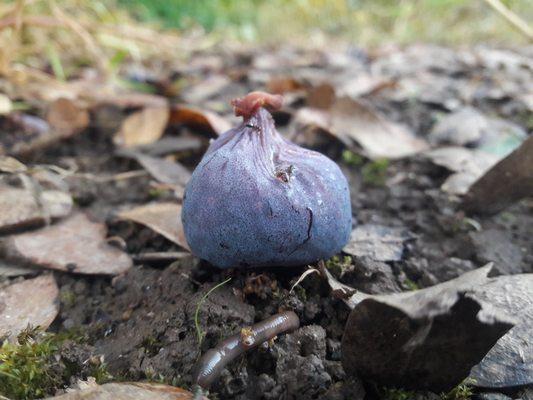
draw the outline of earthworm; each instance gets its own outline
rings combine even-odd
[[[196,364],[193,376],[193,382],[207,390],[211,384],[216,380],[224,368],[233,360],[248,350],[257,347],[262,343],[271,340],[280,333],[293,331],[299,327],[299,317],[292,311],[287,311],[272,316],[250,327],[242,329],[240,333],[231,336],[217,344],[217,346],[207,351]]]

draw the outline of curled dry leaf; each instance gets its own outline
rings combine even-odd
[[[94,382],[90,381],[87,383],[78,383],[79,389],[71,389],[65,394],[53,397],[47,398],[47,400],[193,400],[193,394],[185,390],[175,387],[162,384],[141,382],[132,382],[108,383],[103,385],[99,385]],[[197,400],[207,400],[205,397],[201,396]]]
[[[77,103],[75,101],[64,98],[61,98],[51,103],[48,109],[46,117],[47,121],[51,128],[67,136],[75,134],[83,130],[89,125],[90,119],[88,111]]]
[[[533,197],[533,136],[530,136],[519,148],[493,166],[471,186],[465,196],[463,205],[466,210],[470,212],[491,214],[499,212],[515,202],[526,197]]]
[[[128,116],[122,123],[120,130],[114,137],[114,143],[119,146],[128,148],[152,143],[160,139],[163,134],[169,120],[169,111],[168,107],[147,107]]]
[[[493,388],[514,387],[520,386],[533,385],[533,274],[521,274],[519,275],[497,277],[475,289],[474,296],[477,300],[493,305],[518,321],[516,326],[500,339],[479,364],[472,369],[470,377],[474,379],[477,386]]]
[[[493,345],[513,326],[514,321],[484,302],[476,299],[474,290],[489,281],[488,275],[491,269],[490,265],[465,274],[458,278],[429,288],[411,292],[369,297],[356,304],[349,316],[342,341],[342,364],[348,374],[355,374],[383,385],[419,390],[448,391],[465,379],[474,365],[480,362]]]
[[[368,224],[357,226],[352,232],[348,243],[343,249],[344,252],[357,257],[366,257],[378,261],[398,261],[402,259],[404,242],[415,237],[407,229],[403,228],[388,227],[379,225]]]
[[[175,203],[152,203],[124,211],[118,214],[119,218],[133,221],[146,226],[187,250],[190,250],[184,234],[181,219],[181,215],[182,205]]]
[[[117,275],[125,272],[131,267],[132,262],[129,256],[118,249],[107,244],[105,238],[106,230],[103,224],[92,222],[84,214],[78,213],[53,225],[35,231],[7,237],[0,245],[0,254],[6,259],[12,261],[18,265],[27,265],[85,274],[94,274]]]
[[[193,107],[182,105],[175,105],[171,108],[169,124],[174,125],[184,125],[194,129],[196,129],[217,135],[219,135],[231,129],[231,124],[219,115],[207,110],[203,110]]]
[[[64,217],[70,214],[73,204],[72,197],[68,194],[60,191],[52,190],[44,191],[40,193],[34,193],[30,190],[6,187],[0,186],[0,234],[36,226],[43,225],[48,219],[56,219]]]
[[[34,326],[38,326],[45,329],[53,322],[58,312],[58,288],[53,275],[42,275],[38,277],[13,284],[0,291],[0,337],[15,337],[29,325]]]

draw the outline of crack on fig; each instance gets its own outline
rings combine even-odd
[[[289,255],[291,255],[298,250],[308,242],[311,238],[311,231],[313,223],[313,212],[311,208],[307,207],[306,208],[307,212],[308,210],[309,216],[307,230],[307,236],[303,241],[302,243],[298,244],[295,248]]]

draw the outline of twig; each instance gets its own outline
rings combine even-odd
[[[533,41],[533,29],[522,19],[516,14],[509,9],[499,0],[483,0],[487,3],[496,11],[518,30],[527,37],[529,41]]]

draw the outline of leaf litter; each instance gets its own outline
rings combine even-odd
[[[174,268],[188,271],[186,276],[173,276],[175,286],[182,280],[210,285],[220,280],[220,273],[175,249],[164,237],[149,236],[135,224],[123,224],[109,217],[143,204],[140,216],[151,229],[165,233],[179,244],[179,235],[168,226],[179,212],[175,199],[154,190],[145,175],[133,174],[131,161],[114,155],[106,138],[119,130],[121,121],[148,108],[170,108],[167,124],[158,121],[158,129],[135,130],[132,149],[141,156],[142,164],[158,182],[185,182],[172,157],[159,158],[178,153],[178,161],[188,172],[194,168],[199,151],[208,142],[206,137],[220,134],[230,126],[224,97],[236,89],[239,95],[272,83],[275,76],[287,78],[277,86],[287,94],[286,108],[276,118],[285,134],[300,133],[300,127],[319,128],[306,131],[303,144],[332,154],[336,161],[339,143],[357,156],[392,159],[388,167],[395,178],[382,187],[361,182],[358,167],[343,165],[352,187],[352,202],[358,226],[404,227],[408,237],[398,232],[390,233],[391,240],[372,239],[372,258],[356,257],[339,279],[353,279],[383,273],[388,283],[379,288],[396,288],[409,278],[411,287],[428,286],[426,267],[452,256],[464,271],[488,256],[479,245],[468,247],[471,224],[462,224],[456,201],[437,190],[446,178],[444,171],[422,163],[417,155],[446,146],[455,148],[447,154],[438,154],[441,164],[452,172],[467,173],[455,193],[465,193],[469,185],[497,160],[491,156],[504,157],[524,139],[515,128],[530,129],[523,112],[527,111],[528,55],[515,51],[495,51],[483,47],[465,50],[420,45],[372,51],[321,51],[240,49],[237,56],[230,51],[196,50],[189,60],[174,61],[167,74],[156,71],[157,81],[142,81],[163,96],[102,86],[90,70],[60,85],[43,72],[30,76],[33,85],[20,86],[7,98],[28,101],[28,110],[11,111],[0,118],[0,127],[12,133],[0,139],[3,154],[24,155],[28,167],[44,162],[62,167],[76,165],[76,174],[95,177],[80,185],[67,180],[79,211],[104,218],[115,243],[125,242],[139,265],[105,285],[101,278],[65,275],[59,280],[63,290],[74,287],[79,301],[71,306],[61,303],[59,326],[80,325],[89,330],[101,323],[108,328],[105,332],[92,331],[98,345],[119,375],[126,370],[138,379],[152,369],[188,383],[186,356],[171,356],[190,344],[187,339],[191,325],[169,313],[167,303],[177,299],[160,287],[159,276]],[[344,394],[352,387],[362,387],[360,378],[344,378],[338,350],[346,313],[314,288],[314,271],[288,295],[292,280],[279,271],[264,271],[273,288],[257,303],[252,294],[244,294],[237,278],[222,303],[243,307],[261,317],[288,305],[296,310],[310,331],[322,325],[327,333],[296,347],[291,336],[279,341],[272,353],[251,354],[240,366],[233,367],[215,392],[222,399],[243,397],[251,387],[264,386],[266,396],[309,394],[313,397],[354,398]],[[513,272],[527,272],[530,255],[527,202],[511,206],[498,216],[475,216],[477,229],[498,233],[502,243],[512,243],[524,256],[513,259]],[[51,102],[64,98],[90,113],[90,134],[75,133],[63,143],[46,112]],[[474,135],[434,133],[435,123],[442,120],[443,112],[459,113],[465,106],[472,107],[489,123],[489,130],[475,128]],[[486,326],[473,313],[482,301],[459,296],[450,310],[439,308],[443,319],[464,312],[475,326]],[[219,312],[225,324],[206,320],[207,338],[223,336],[227,325],[240,317],[231,310],[219,311],[213,303],[208,318]],[[334,295],[354,305],[377,299],[339,282]],[[191,98],[170,85],[176,72],[192,91]],[[147,267],[152,256],[163,264],[179,257],[177,264],[162,271]],[[28,257],[14,257],[13,266],[30,264],[33,274],[41,268]],[[47,229],[60,228],[73,217],[57,220],[49,227],[23,233],[36,235]],[[211,76],[219,77],[219,92],[199,83]],[[169,203],[168,211],[151,216],[153,204]],[[514,362],[500,362],[506,377],[512,376]],[[495,335],[506,324],[503,320],[487,329]],[[5,163],[4,172],[24,172],[22,168]],[[383,332],[391,323],[372,321]],[[145,314],[133,320],[124,309]],[[322,272],[333,279],[334,263]],[[102,250],[83,244],[93,256]],[[81,223],[78,234],[92,229]],[[187,305],[180,299],[171,309]],[[319,388],[312,383],[328,378]],[[19,235],[3,237],[4,244]],[[158,298],[144,308],[144,300]],[[90,240],[99,244],[105,235]],[[443,280],[437,273],[432,284]],[[46,147],[50,153],[33,152]],[[376,307],[390,307],[384,300]],[[501,385],[513,385],[511,377]],[[152,276],[152,284],[141,285]],[[466,168],[475,169],[476,178]],[[523,354],[524,349],[507,355]],[[415,339],[424,338],[425,330]]]

